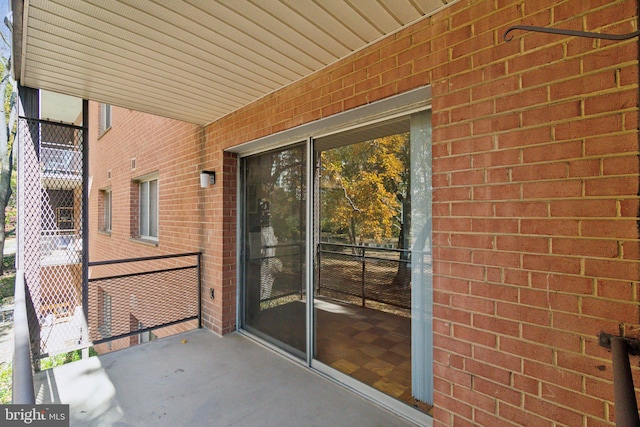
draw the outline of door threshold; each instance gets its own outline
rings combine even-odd
[[[411,406],[383,393],[378,390],[359,381],[315,359],[312,361],[310,367],[306,360],[301,359],[268,341],[245,329],[239,328],[237,333],[276,354],[305,368],[327,380],[360,396],[365,399],[378,405],[390,412],[418,426],[429,427],[433,427],[433,418],[427,414],[411,407]]]
[[[304,367],[309,367],[305,359],[302,359],[293,354],[261,337],[250,331],[242,328],[238,328],[236,332],[246,338],[267,349],[280,356]]]
[[[311,369],[329,380],[350,390],[364,398],[377,404],[408,421],[424,427],[433,427],[433,419],[430,415],[413,408],[407,404],[388,395],[325,364],[314,359],[311,365]]]

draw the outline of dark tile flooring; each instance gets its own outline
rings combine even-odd
[[[413,399],[411,391],[411,319],[397,315],[372,309],[332,302],[322,301],[316,304],[317,330],[317,359],[356,379],[427,413],[431,410],[431,406]]]
[[[431,406],[413,399],[411,392],[411,319],[397,315],[368,308],[326,300],[316,300],[316,359],[362,382],[427,413],[431,412]],[[304,354],[305,342],[304,329],[304,305],[299,301],[261,311],[254,323],[254,327],[263,333],[276,339],[290,348],[297,349]]]

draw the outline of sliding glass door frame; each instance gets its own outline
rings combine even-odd
[[[320,238],[320,214],[319,210],[320,184],[318,179],[319,159],[319,152],[316,149],[314,141],[329,135],[325,134],[314,138],[309,138],[307,148],[307,244],[307,320],[308,324],[307,347],[307,357],[309,367],[331,380],[349,388],[366,398],[371,399],[387,409],[421,425],[432,426],[433,418],[425,413],[414,409],[405,403],[369,385],[326,364],[315,358],[316,351],[315,346],[317,325],[314,318],[315,312],[315,292],[316,269],[319,265],[316,251]],[[389,121],[396,117],[388,117],[384,119],[361,124],[355,128],[362,128],[380,122]],[[404,113],[398,117],[411,116],[418,112],[429,111],[430,107]],[[344,133],[344,129],[334,134]],[[429,114],[429,127],[430,125],[430,111]],[[429,141],[431,136],[429,129]],[[432,144],[429,144],[429,152]]]
[[[237,282],[236,303],[236,331],[241,333],[297,363],[310,366],[308,352],[303,358],[264,338],[247,328],[245,324],[246,308],[246,294],[245,290],[246,274],[246,268],[244,264],[246,259],[246,248],[245,244],[248,234],[245,224],[245,220],[247,213],[246,193],[247,181],[246,158],[254,155],[258,155],[267,153],[275,148],[285,148],[305,144],[305,150],[308,150],[309,141],[299,140],[289,144],[258,151],[242,156],[238,156],[237,162],[238,170],[238,185],[236,191],[238,206],[236,221],[237,256],[236,271]],[[306,335],[305,348],[309,349],[309,331],[310,325],[307,313],[308,308],[305,308],[305,331]],[[305,268],[305,290],[308,291],[308,272],[309,268]],[[305,214],[308,221],[308,199],[305,204]],[[308,251],[305,247],[305,261],[308,261]],[[305,223],[305,232],[309,231],[309,224]],[[305,173],[309,172],[309,166],[306,164]],[[308,238],[305,238],[305,245],[308,245]],[[308,156],[305,152],[305,161]],[[304,184],[309,184],[307,179]]]
[[[316,209],[318,203],[317,158],[313,140],[329,135],[336,134],[368,124],[408,115],[420,111],[430,109],[431,87],[423,87],[407,93],[306,125],[275,135],[271,135],[229,150],[238,153],[238,175],[237,198],[239,205],[237,215],[237,229],[236,233],[238,245],[237,264],[237,277],[236,318],[237,330],[282,354],[293,361],[307,366],[326,378],[336,382],[396,413],[420,425],[433,426],[431,417],[380,391],[315,359],[315,326],[314,293],[316,274],[316,249],[319,236],[319,227]],[[288,353],[278,346],[243,329],[244,323],[245,298],[244,283],[246,278],[243,263],[245,262],[244,243],[248,235],[244,225],[244,219],[247,212],[245,188],[247,181],[247,172],[243,162],[245,157],[301,143],[305,143],[306,175],[305,265],[306,313],[306,359],[301,359]]]
[[[238,326],[270,346],[294,357],[308,365],[306,350],[308,346],[308,328],[306,303],[307,279],[307,269],[304,264],[307,258],[306,241],[301,234],[307,232],[307,179],[302,175],[308,173],[307,157],[306,153],[308,141],[301,141],[239,158],[238,198],[240,205],[238,216],[238,278],[241,285],[238,289]],[[305,305],[301,308],[297,302],[277,300],[290,297],[291,293],[281,294],[282,289],[276,290],[274,277],[284,273],[291,268],[296,272],[297,279],[288,282],[294,283],[298,290],[299,298]],[[286,251],[293,245],[299,248],[296,257],[299,261],[285,261],[291,254],[278,252],[282,250]],[[298,228],[288,222],[276,221],[288,218],[292,206],[296,216],[300,221]],[[278,188],[281,197],[283,189],[294,195],[293,205],[277,196]],[[300,174],[299,178],[289,182],[286,177],[291,177],[292,166]],[[298,238],[293,237],[286,232],[298,229]],[[269,301],[277,302],[273,306]]]
[[[306,270],[305,274],[306,280],[306,293],[307,297],[306,304],[307,340],[307,365],[311,368],[314,355],[315,326],[314,319],[314,294],[315,268],[315,241],[316,231],[315,204],[316,185],[315,180],[316,161],[313,148],[313,139],[308,137],[306,143],[306,157],[307,163],[306,177],[307,181],[306,214],[306,239],[305,243],[306,247]]]

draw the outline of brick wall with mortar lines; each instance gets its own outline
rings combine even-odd
[[[92,261],[140,256],[187,252],[197,249],[201,243],[199,202],[205,190],[199,187],[201,131],[199,126],[120,108],[112,106],[112,128],[98,138],[96,126],[90,127],[90,169],[91,187],[89,213],[90,211],[90,231],[98,230],[98,193],[101,188],[112,188],[112,231],[110,236],[99,235],[94,238],[90,248]],[[135,179],[158,171],[159,197],[159,243],[157,247],[151,247],[130,241],[132,230],[137,230],[136,220],[131,219],[131,206],[137,206],[135,191],[130,190]],[[90,123],[97,123],[98,115],[97,103],[90,102]],[[131,159],[135,159],[135,170],[131,166]],[[110,170],[112,179],[107,179]],[[117,241],[119,245],[113,245],[113,241]]]
[[[460,2],[312,76],[264,98],[208,126],[205,164],[218,168],[224,164],[223,149],[431,83],[433,90],[434,273],[435,425],[552,425],[587,426],[614,425],[611,355],[596,345],[599,331],[638,336],[638,174],[637,95],[638,69],[636,40],[615,43],[553,35],[518,33],[510,44],[501,39],[509,25],[522,24],[618,33],[636,31],[636,1],[580,1],[469,0]],[[224,175],[231,185],[215,192],[219,207],[229,202],[228,222],[206,233],[218,246],[210,267],[230,298],[222,302],[224,326],[235,316],[235,251],[231,242],[235,237],[234,217],[235,175]],[[640,384],[638,358],[631,359],[636,383]],[[205,211],[213,213],[213,207],[205,203]]]
[[[198,126],[116,107],[112,107],[112,127],[102,135],[98,136],[98,103],[91,102],[89,108],[90,172],[89,221],[90,261],[108,260],[200,251],[202,246],[200,199],[205,196],[199,186],[200,154],[202,143],[202,129]],[[138,193],[137,178],[154,172],[158,172],[159,194],[159,224],[157,245],[149,245],[132,239],[138,232]],[[115,266],[90,268],[90,277],[102,277],[114,274],[130,273],[150,268],[149,262],[145,264],[119,264]],[[112,192],[112,233],[101,232],[103,210],[100,190],[110,188]],[[195,262],[192,256],[189,260],[179,259],[156,262],[155,269],[191,265]],[[147,324],[166,322],[179,318],[182,313],[169,311],[164,315],[151,320],[142,319],[143,314],[137,315]],[[157,336],[163,336],[193,327],[193,321],[188,325],[180,324],[154,331]],[[128,314],[115,311],[113,316],[114,328],[119,325],[125,328],[129,323]],[[120,348],[129,344],[129,338],[102,347]],[[127,301],[120,301],[114,295],[113,300],[114,310],[118,310],[127,305]],[[91,325],[97,325],[97,308],[90,305]],[[162,284],[156,284],[155,288],[146,290],[157,296],[163,292]],[[184,289],[184,293],[194,293],[191,283],[189,289]],[[170,288],[175,284],[163,283]],[[135,158],[135,168],[131,167]]]
[[[537,10],[542,2],[517,3],[500,10],[501,3],[481,2],[449,18],[450,31],[470,32],[475,37],[445,48],[453,61],[468,65],[433,81],[434,97],[434,239],[436,243],[434,289],[436,397],[436,425],[610,425],[613,419],[610,354],[596,344],[599,331],[638,336],[638,233],[637,40],[616,43],[536,34],[518,34],[510,44],[501,42],[506,17],[513,17],[515,23],[617,33],[636,31],[636,1],[612,2],[556,2]],[[640,384],[639,358],[633,358],[635,383]],[[503,21],[497,28],[490,23]]]
[[[637,41],[609,42],[519,32],[509,44],[501,39],[508,25],[524,24],[621,33],[636,31],[636,1],[465,0],[458,3],[323,70],[223,118],[206,127],[206,144],[201,144],[195,126],[143,120],[129,111],[131,128],[116,138],[119,113],[114,109],[114,127],[99,140],[102,159],[113,159],[95,170],[92,191],[111,185],[103,177],[110,168],[128,175],[125,184],[161,165],[161,197],[160,246],[154,249],[129,242],[116,249],[118,256],[188,251],[196,243],[204,252],[204,288],[215,288],[216,300],[203,299],[205,326],[223,334],[235,329],[236,303],[236,158],[223,149],[431,83],[433,91],[434,283],[434,342],[435,398],[434,425],[551,425],[588,426],[614,425],[610,354],[597,346],[596,336],[601,330],[638,337],[638,230]],[[130,201],[115,193],[113,234],[92,239],[92,255],[114,253],[110,242],[128,240],[128,220],[115,212]],[[125,143],[108,147],[107,140],[128,140],[133,128],[147,142],[146,151],[135,154],[142,170],[132,175]],[[216,169],[219,184],[204,191],[197,187],[197,169]],[[169,196],[162,177],[177,174]],[[640,384],[638,358],[631,358],[636,384]],[[162,213],[165,203],[172,203],[179,214]],[[93,197],[90,213],[98,210]]]

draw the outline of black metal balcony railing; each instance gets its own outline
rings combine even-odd
[[[201,253],[196,252],[180,254],[88,263],[95,271],[95,276],[88,280],[88,294],[84,304],[83,324],[88,325],[90,341],[86,345],[96,345],[124,338],[129,338],[124,347],[146,341],[150,332],[165,328],[164,333],[168,334],[201,326]],[[30,289],[26,284],[23,272],[19,269],[16,279],[14,314],[15,341],[13,371],[13,403],[26,404],[35,404],[33,373],[39,370],[39,360],[49,354],[45,352],[47,340],[51,337],[51,330],[65,323],[56,313],[50,313],[45,319],[34,306]],[[191,326],[179,328],[172,332],[166,328],[191,321]],[[75,316],[72,304],[65,314]],[[40,312],[44,307],[40,301]]]
[[[130,338],[129,343],[134,344],[147,340],[150,332],[191,321],[197,327],[201,327],[201,275],[200,270],[201,254],[197,252],[189,253],[95,262],[89,262],[93,277],[88,279],[88,292],[87,305],[90,341],[95,345],[125,338]]]
[[[411,309],[411,281],[410,260],[411,250],[393,249],[323,242],[318,245],[318,280],[317,291],[319,295],[332,296],[339,295],[355,300],[360,300],[361,306],[366,306],[366,301],[371,301],[405,309]]]
[[[317,256],[318,256],[316,293],[320,296],[336,297],[366,306],[367,301],[380,303],[403,309],[411,309],[411,276],[410,265],[411,251],[407,250],[323,242],[318,245]],[[304,296],[304,252],[300,243],[264,246],[262,249],[273,250],[275,255],[256,258],[250,261],[261,263],[275,260],[278,264],[277,280],[269,297],[261,300],[265,302],[295,295]]]
[[[260,301],[265,302],[295,295],[302,299],[305,291],[304,278],[304,254],[303,245],[299,243],[288,243],[262,247],[261,249],[268,251],[273,251],[274,255],[270,256],[262,256],[251,260],[259,264],[273,262],[278,264],[277,285],[273,289],[269,297],[264,298]]]

